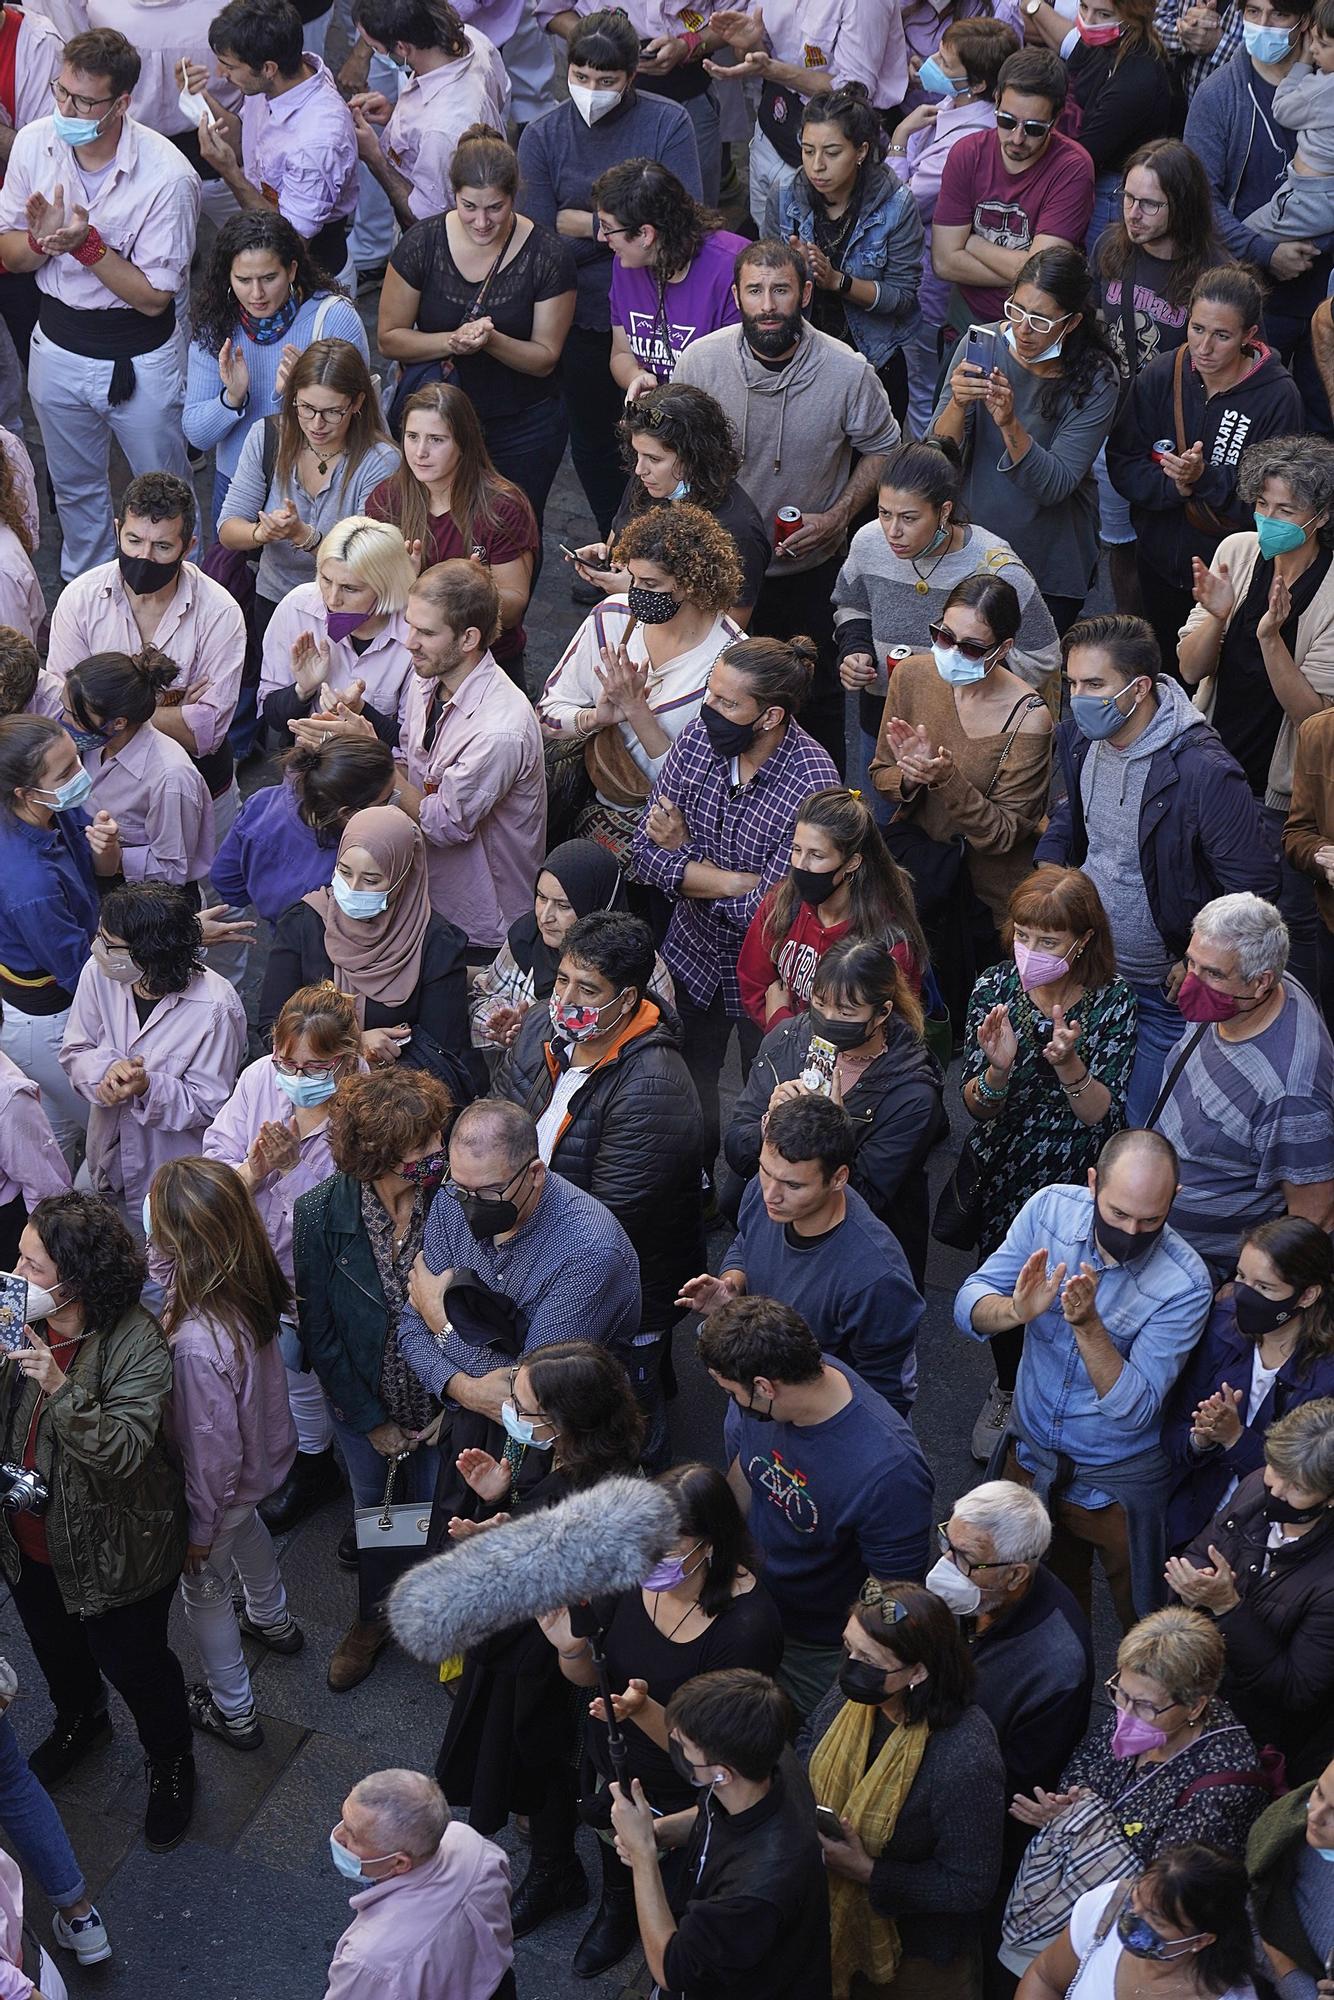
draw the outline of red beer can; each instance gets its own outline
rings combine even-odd
[[[780,546],[803,525],[803,516],[799,508],[792,506],[784,506],[777,511],[774,523],[774,547]]]
[[[1177,447],[1175,439],[1160,439],[1153,442],[1150,449],[1150,455],[1153,462],[1161,466],[1163,453],[1176,454]]]

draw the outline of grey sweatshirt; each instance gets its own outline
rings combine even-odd
[[[767,369],[754,357],[739,327],[726,327],[690,343],[677,363],[673,380],[702,388],[720,404],[734,427],[742,451],[739,481],[771,528],[778,508],[796,505],[806,517],[830,508],[848,482],[854,451],[862,457],[889,452],[902,436],[886,393],[869,362],[851,348],[804,323],[796,356],[782,369]],[[791,575],[816,567],[824,555],[771,561],[767,575]]]
[[[1108,915],[1120,976],[1133,985],[1156,986],[1166,978],[1171,962],[1151,912],[1141,870],[1139,828],[1141,804],[1152,756],[1188,729],[1201,726],[1204,721],[1179,683],[1161,677],[1157,684],[1158,710],[1149,726],[1126,751],[1106,741],[1093,744],[1082,766],[1081,794],[1088,835],[1088,852],[1082,868],[1095,884]]]
[[[1273,115],[1283,126],[1297,131],[1297,149],[1304,163],[1318,175],[1334,175],[1334,76],[1318,72],[1309,64],[1298,61],[1276,87],[1273,100]]]

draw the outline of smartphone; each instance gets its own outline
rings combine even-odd
[[[833,1083],[837,1060],[837,1051],[834,1045],[823,1037],[812,1036],[809,1045],[807,1058],[800,1077],[801,1082],[810,1090],[828,1096],[832,1095]]]
[[[826,1838],[843,1843],[846,1839],[839,1815],[830,1806],[817,1804],[815,1814],[817,1830]]]
[[[23,1277],[0,1273],[0,1353],[11,1354],[21,1351],[28,1345],[23,1331],[28,1319],[28,1283]]]
[[[970,324],[967,330],[963,359],[965,364],[979,369],[988,376],[996,364],[996,348],[997,336],[996,329]]]
[[[579,556],[576,551],[564,544],[558,544],[559,550],[569,561],[578,563],[582,560]]]

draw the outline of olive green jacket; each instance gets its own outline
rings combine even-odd
[[[66,1611],[90,1617],[142,1599],[179,1577],[187,1546],[187,1522],[183,1480],[164,1443],[163,1424],[172,1389],[171,1349],[156,1319],[136,1305],[108,1333],[91,1335],[75,1350],[64,1385],[43,1407],[36,1426],[35,1463],[51,1492],[44,1520],[52,1570]],[[35,1404],[43,1396],[36,1382],[22,1379],[10,1363],[0,1374],[0,1457],[13,1464],[21,1461]],[[0,1569],[11,1582],[18,1576],[20,1553],[6,1517],[0,1517]]]
[[[1313,1780],[1273,1802],[1253,1825],[1247,1842],[1246,1859],[1252,1882],[1252,1906],[1257,1929],[1263,1941],[1278,1948],[1313,1978],[1321,1978],[1324,1970],[1305,1934],[1292,1888],[1295,1868],[1306,1839],[1306,1806],[1315,1786]]]

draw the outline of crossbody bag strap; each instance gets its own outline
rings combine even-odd
[[[1173,415],[1178,455],[1184,454],[1188,448],[1184,418],[1184,370],[1188,350],[1184,343],[1176,351],[1173,364]]]
[[[1144,1124],[1144,1130],[1153,1129],[1185,1066],[1199,1044],[1210,1023],[1205,1022],[1200,1024],[1173,1066],[1172,1070]]]
[[[1003,727],[1007,732],[990,781],[983,796],[989,798],[1009,751],[1021,730],[1024,719],[1035,707],[1046,708],[1045,702],[1037,694],[1026,694],[1020,698],[1010,712]]]

